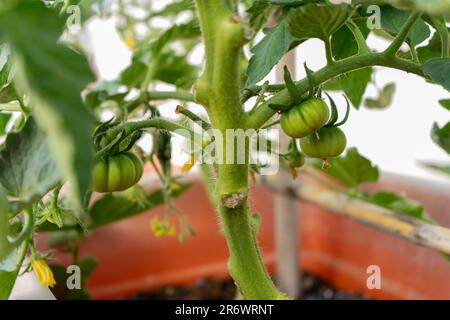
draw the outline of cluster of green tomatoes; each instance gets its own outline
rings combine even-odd
[[[345,134],[339,127],[346,122],[349,112],[349,104],[347,99],[347,110],[344,118],[341,122],[337,123],[338,115],[336,105],[328,94],[331,106],[331,114],[327,105],[320,96],[320,91],[318,96],[311,95],[312,97],[305,99],[299,98],[294,100],[293,106],[290,107],[282,113],[280,121],[282,130],[293,139],[289,147],[289,152],[286,157],[291,168],[298,168],[303,166],[305,162],[305,155],[308,157],[322,159],[324,168],[328,167],[328,159],[339,156],[345,150],[347,141]],[[298,151],[296,139],[300,139],[300,147],[302,152]],[[288,86],[290,92],[297,89]],[[294,91],[293,96],[299,94]],[[296,103],[295,100],[300,101]]]

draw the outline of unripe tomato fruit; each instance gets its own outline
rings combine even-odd
[[[299,152],[292,152],[289,156],[288,161],[289,167],[294,168],[301,168],[305,163],[305,157]]]
[[[139,181],[143,174],[143,165],[140,159],[136,155],[131,152],[123,152],[121,153],[107,156],[97,162],[94,166],[93,173],[92,190],[96,192],[109,192],[122,191],[127,189],[134,185]]]
[[[330,113],[327,105],[323,100],[316,98],[312,98],[300,104],[289,109],[289,110],[282,114],[281,119],[281,126],[284,132],[289,136],[295,138],[302,138],[324,126],[329,119]]]
[[[303,152],[308,156],[314,158],[318,158],[325,159],[339,156],[345,149],[347,140],[345,135],[342,130],[336,127],[323,127],[317,131],[317,135],[315,134],[311,134],[305,137],[300,140],[300,145]]]

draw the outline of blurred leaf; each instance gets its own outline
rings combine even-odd
[[[263,31],[265,35],[263,39],[250,50],[253,54],[249,62],[247,73],[248,77],[246,87],[250,86],[255,84],[264,78],[284,55],[287,52],[291,49],[291,45],[297,40],[288,32],[287,15],[284,15],[279,18],[276,26],[272,28],[265,28]]]
[[[131,64],[121,73],[121,80],[123,84],[130,88],[140,88],[148,72],[151,71],[152,80],[158,80],[173,84],[183,88],[190,88],[196,79],[198,74],[198,70],[196,66],[189,64],[186,56],[176,54],[168,45],[170,42],[180,38],[195,36],[199,34],[198,27],[193,25],[191,21],[191,23],[176,25],[167,30],[156,40],[148,44],[144,44],[137,49],[134,53]]]
[[[76,262],[76,265],[80,268],[81,282],[81,289],[68,289],[67,285],[67,281],[71,274],[67,272],[66,266],[60,265],[50,265],[56,281],[55,287],[51,289],[56,298],[62,300],[86,300],[90,299],[90,295],[86,288],[88,280],[91,276],[92,272],[96,267],[97,263],[96,259],[90,256],[86,256],[81,260]]]
[[[419,60],[422,64],[423,64],[432,59],[441,57],[441,40],[439,34],[435,32],[433,36],[430,40],[427,46],[425,46],[417,48],[417,52]]]
[[[425,167],[430,168],[432,169],[448,175],[450,175],[450,163],[449,165],[445,165],[430,163],[422,163]]]
[[[365,101],[365,105],[367,108],[374,109],[384,109],[390,106],[392,102],[394,94],[395,94],[396,87],[395,83],[387,83],[379,95],[379,97],[375,99],[369,98],[368,97]]]
[[[437,123],[434,123],[433,126],[431,134],[432,140],[449,154],[450,154],[450,122],[448,122],[444,127],[440,128]]]
[[[6,128],[8,123],[12,116],[12,114],[4,113],[0,113],[0,136],[6,134]]]
[[[268,2],[275,5],[284,6],[296,6],[306,4],[312,2],[318,2],[318,0],[268,0]]]
[[[417,219],[428,221],[424,216],[424,209],[422,204],[414,201],[409,200],[402,196],[395,193],[388,192],[380,191],[370,196],[369,202],[373,203],[382,207],[389,209],[409,215]]]
[[[442,14],[450,15],[450,0],[389,0],[385,2],[388,2],[399,7],[407,9],[412,10],[412,9],[428,13],[434,15],[444,15]]]
[[[61,178],[60,172],[50,152],[43,133],[38,129],[34,120],[30,117],[20,132],[12,132],[8,134],[3,148],[0,152],[0,183],[10,195],[17,197],[23,202],[30,204],[43,197],[47,192],[53,188],[60,182]]]
[[[156,79],[167,83],[172,84],[180,88],[190,89],[196,80],[198,76],[198,68],[188,63],[186,56],[175,55],[174,51],[164,52],[161,56],[161,62],[158,67],[155,73],[155,77]]]
[[[251,7],[247,9],[247,14],[249,19],[249,23],[251,28],[256,31],[260,30],[266,23],[267,20],[273,8],[273,6],[271,6],[267,0],[257,0],[253,2]]]
[[[448,91],[450,91],[450,58],[439,58],[430,60],[423,65],[422,69],[425,75],[429,76],[436,84],[440,84]]]
[[[15,79],[15,83],[20,92],[26,93],[29,98],[33,113],[39,126],[45,133],[49,143],[50,150],[61,169],[64,177],[68,182],[70,194],[74,204],[81,207],[82,199],[89,186],[91,177],[91,170],[94,158],[91,136],[93,127],[93,118],[81,101],[81,92],[87,84],[95,80],[85,58],[59,43],[60,38],[64,23],[53,10],[46,8],[44,4],[39,1],[22,1],[1,16],[0,27],[7,35],[14,50],[17,73]],[[30,39],[39,39],[39,41],[30,41]]]
[[[165,203],[164,195],[162,190],[158,190],[147,196],[144,203],[129,198],[120,194],[108,194],[103,197],[94,203],[90,209],[89,212],[91,219],[91,223],[90,227],[93,228],[121,220],[147,211],[157,206]],[[174,190],[173,196],[176,197],[185,192],[190,186],[189,184],[181,186],[178,190]]]
[[[0,90],[0,103],[5,104],[3,103],[8,103],[12,101],[17,100],[18,96],[14,87],[12,84],[8,84],[10,85],[7,85],[1,89]]]
[[[2,189],[0,187],[0,262],[7,256],[8,256],[13,248],[14,248],[11,244],[8,238],[10,227],[9,217],[9,213],[10,205],[6,196]]]
[[[335,178],[349,187],[356,187],[360,184],[366,182],[373,182],[378,180],[379,172],[377,166],[373,165],[370,160],[359,154],[357,148],[349,148],[347,151],[345,156],[329,159],[330,165],[328,169],[321,171]],[[317,165],[320,169],[320,164]]]
[[[439,102],[441,105],[443,107],[448,110],[450,110],[450,99],[443,99],[439,100]]]
[[[407,11],[397,9],[390,6],[381,6],[381,25],[383,29],[392,35],[397,35],[404,25],[408,19],[411,13]],[[409,32],[406,40],[408,44],[414,47],[426,40],[430,35],[430,29],[422,19],[418,19],[413,25]]]
[[[161,16],[164,17],[169,17],[177,15],[183,11],[192,10],[194,9],[194,1],[192,0],[181,0],[179,1],[173,1],[171,2],[166,6],[160,10],[152,12],[150,16],[151,17]]]
[[[14,286],[14,284],[19,273],[21,258],[22,249],[21,248],[12,251],[4,260],[0,261],[0,300],[7,300]]]
[[[289,30],[292,35],[299,39],[318,38],[325,41],[328,41],[329,37],[340,28],[349,18],[352,12],[350,6],[346,4],[334,5],[309,4],[289,10],[288,19]]]
[[[107,81],[105,80],[90,90],[85,99],[86,103],[90,108],[94,108],[98,106],[103,102],[109,100],[117,101],[118,102],[122,101],[124,97],[129,93],[127,92],[120,92],[121,84],[117,81]]]
[[[106,194],[95,202],[89,209],[89,213],[91,220],[88,226],[90,228],[94,228],[119,221],[148,211],[149,210],[165,203],[164,193],[162,189],[155,191],[148,195],[144,195],[143,199],[131,197],[127,194],[130,189],[121,193],[112,193]],[[79,227],[76,220],[65,217],[64,221],[64,225],[62,229],[60,229],[54,224],[46,222],[39,226],[38,231],[42,232],[68,230]],[[190,184],[186,184],[175,190],[173,190],[172,196],[174,198],[179,196],[189,189]]]

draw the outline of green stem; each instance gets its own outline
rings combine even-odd
[[[240,100],[240,56],[242,47],[247,41],[245,25],[228,6],[228,0],[195,0],[203,36],[206,54],[206,63],[204,73],[195,85],[195,97],[197,102],[204,105],[211,120],[213,128],[219,130],[222,136],[222,157],[217,159],[219,161],[218,168],[217,197],[213,197],[218,203],[220,219],[230,252],[229,267],[230,272],[239,288],[248,299],[269,299],[286,298],[275,287],[265,268],[251,223],[248,207],[248,143],[245,143],[244,158],[243,163],[238,164],[235,151],[233,163],[228,163],[226,156],[230,146],[236,147],[235,136],[229,137],[227,133],[229,129],[243,129],[247,129],[248,116],[245,112]]]
[[[417,52],[414,46],[412,45],[410,45],[410,49],[412,61],[415,63],[420,64],[419,58],[418,57]]]
[[[371,51],[370,50],[367,45],[366,40],[364,36],[359,28],[353,21],[354,20],[349,20],[346,25],[350,29],[354,36],[358,46],[358,53],[361,54],[368,53]]]
[[[134,110],[144,103],[148,102],[148,101],[172,99],[177,100],[191,102],[195,102],[194,97],[190,92],[184,91],[149,91],[142,94],[136,99],[131,101],[127,103],[126,109],[130,112]]]
[[[182,114],[193,121],[194,122],[200,125],[203,129],[203,130],[208,131],[210,128],[211,130],[211,125],[196,114],[192,112],[188,109],[183,107],[183,106],[178,105],[175,111],[178,114]]]
[[[192,138],[194,134],[190,129],[169,120],[164,119],[160,118],[151,119],[138,121],[131,121],[115,127],[110,131],[111,135],[118,134],[124,130],[125,130],[125,136],[136,130],[147,128],[156,128],[166,130],[177,133],[183,136],[188,138]]]
[[[236,282],[245,298],[255,300],[265,300],[286,299],[287,297],[276,289],[265,268],[256,239],[256,231],[251,221],[247,203],[233,210],[220,205],[219,213],[230,253],[228,264],[229,271]]]
[[[332,64],[334,61],[332,52],[332,48],[330,38],[328,38],[323,40],[325,45],[326,57],[327,62],[328,64]]]
[[[387,55],[391,55],[391,56],[395,55],[405,41],[411,28],[416,21],[420,18],[421,14],[421,13],[417,12],[413,12],[409,17],[404,25],[400,31],[385,51],[386,56]]]
[[[401,70],[421,76],[426,78],[422,71],[421,66],[406,60],[390,56],[383,53],[369,53],[355,56],[340,60],[313,73],[314,83],[319,85],[342,74],[363,68],[373,66],[383,66]],[[249,120],[248,126],[257,129],[264,125],[277,112],[269,107],[270,104],[276,104],[283,105],[289,103],[290,97],[287,89],[283,89],[267,101],[254,111]],[[302,94],[306,94],[309,89],[308,81],[306,78],[296,83],[296,84]]]

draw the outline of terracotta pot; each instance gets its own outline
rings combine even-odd
[[[303,268],[329,281],[340,289],[358,291],[377,299],[450,299],[450,264],[433,250],[421,247],[306,203],[301,203],[299,207],[301,236],[301,264]],[[98,228],[82,242],[81,255],[94,255],[99,264],[88,285],[94,299],[117,298],[167,285],[187,283],[206,277],[228,277],[226,265],[228,254],[225,241],[220,233],[215,213],[209,203],[201,182],[198,182],[175,202],[181,208],[197,231],[197,235],[182,244],[175,238],[156,238],[150,231],[150,220],[153,214],[163,214],[164,208],[160,207],[142,215],[104,227]],[[379,184],[367,188],[372,189],[382,188],[405,192],[409,196],[424,203],[428,213],[444,226],[450,227],[449,192],[443,186],[413,179],[390,175],[384,175]],[[259,239],[269,270],[274,271],[273,192],[257,186],[252,193],[253,210],[262,214],[262,222]],[[369,290],[365,284],[368,276],[366,272],[368,265],[378,265],[381,270],[381,290]],[[68,262],[67,257],[58,255],[63,261]]]

